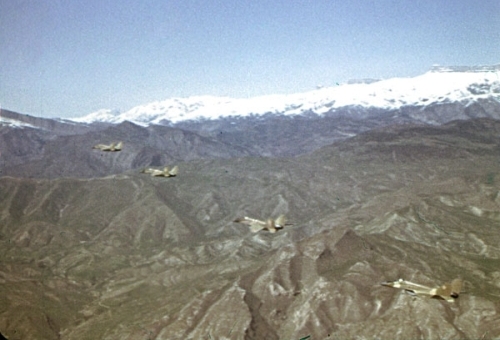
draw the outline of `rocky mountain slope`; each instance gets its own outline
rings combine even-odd
[[[164,126],[153,126],[146,128],[127,122],[111,126],[82,126],[85,130],[81,133],[65,134],[59,134],[55,131],[36,127],[24,127],[0,126],[0,171],[5,175],[20,177],[43,177],[47,178],[66,177],[87,177],[101,176],[120,173],[131,169],[138,170],[147,166],[163,166],[172,162],[187,161],[195,159],[225,158],[250,155],[251,151],[242,146],[234,145],[209,137],[205,137],[193,132]],[[118,153],[105,153],[91,148],[95,145],[101,143],[109,144],[118,141],[124,141],[124,149]]]
[[[122,167],[120,174],[91,178],[52,178],[38,179],[7,176],[0,177],[0,332],[10,339],[300,339],[389,338],[398,339],[421,338],[429,339],[500,338],[500,187],[498,165],[500,149],[500,122],[488,119],[475,119],[436,126],[391,126],[366,132],[300,156],[286,158],[242,157],[195,159],[180,163],[177,178],[153,178]],[[379,285],[381,281],[401,278],[433,286],[461,276],[465,283],[463,294],[453,303],[415,297]],[[246,226],[231,223],[237,216],[246,215],[261,218],[286,214],[294,225],[276,233],[251,233]],[[121,130],[139,128],[130,124],[115,128],[117,138]]]

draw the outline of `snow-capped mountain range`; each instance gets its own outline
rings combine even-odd
[[[500,102],[500,65],[486,67],[472,68],[435,67],[425,74],[411,78],[393,78],[374,82],[348,83],[333,87],[320,88],[309,92],[286,95],[270,95],[240,99],[226,97],[196,96],[185,98],[173,98],[135,107],[123,113],[113,110],[103,109],[85,116],[71,120],[83,123],[92,123],[96,122],[117,123],[128,121],[144,126],[155,124],[170,125],[185,121],[212,120],[228,117],[240,117],[257,116],[270,113],[288,116],[313,113],[319,115],[348,107],[373,108],[387,110],[396,110],[407,106],[422,107],[443,103],[459,102],[466,106],[479,99],[492,98]]]

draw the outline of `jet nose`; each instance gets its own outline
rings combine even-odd
[[[381,285],[391,287],[400,287],[401,285],[404,281],[403,279],[399,279],[396,281],[384,281],[380,283]]]

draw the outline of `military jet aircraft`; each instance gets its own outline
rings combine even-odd
[[[121,151],[123,146],[123,141],[122,143],[121,141],[117,143],[113,143],[109,145],[102,144],[98,144],[94,146],[93,145],[93,149],[98,149],[102,151],[106,151],[113,152]]]
[[[441,286],[434,288],[414,283],[401,279],[395,281],[386,281],[381,283],[381,285],[396,288],[401,289],[405,292],[411,295],[422,296],[427,296],[431,298],[439,299],[444,300],[451,302],[458,298],[463,284],[461,279],[455,279],[449,283],[446,283]]]
[[[269,232],[274,233],[278,230],[283,228],[288,225],[292,225],[293,224],[286,223],[286,219],[284,215],[280,215],[277,219],[273,220],[274,219],[268,219],[264,221],[248,217],[236,218],[233,222],[239,223],[246,224],[250,226],[250,230],[255,233],[261,230],[267,229]]]
[[[164,167],[164,170],[149,168],[144,169],[140,172],[151,174],[151,176],[156,177],[173,177],[177,175],[178,171],[178,166],[174,166],[170,171],[168,167]]]

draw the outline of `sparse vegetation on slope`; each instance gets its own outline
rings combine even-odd
[[[37,179],[0,177],[0,331],[10,339],[299,339],[374,338],[491,338],[500,337],[500,188],[498,164],[500,123],[490,119],[471,122],[455,122],[443,127],[395,127],[364,134],[299,157],[278,159],[250,157],[179,162],[179,174],[172,178],[153,178],[134,171],[98,178],[64,178]],[[379,282],[401,278],[431,286],[459,277],[465,281],[462,294],[454,303],[414,297],[381,286]],[[275,233],[251,233],[247,227],[232,223],[237,216],[277,216],[284,213],[293,225]]]

